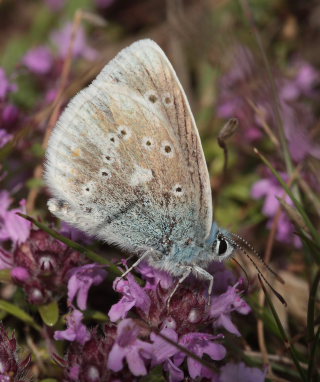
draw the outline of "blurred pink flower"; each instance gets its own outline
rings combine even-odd
[[[81,26],[77,31],[74,41],[73,46],[73,57],[82,57],[86,59],[91,61],[96,59],[98,55],[97,51],[92,48],[88,45],[84,29]],[[59,55],[63,58],[67,56],[71,41],[72,31],[72,23],[67,23],[64,27],[59,30],[53,31],[51,38],[53,43],[58,50]]]
[[[251,194],[254,199],[264,199],[264,202],[262,210],[263,214],[269,218],[267,225],[267,227],[271,228],[274,218],[280,206],[280,203],[277,198],[279,197],[283,198],[289,205],[293,205],[292,201],[275,178],[272,176],[269,178],[264,178],[256,182],[252,187]],[[293,243],[298,249],[302,244],[300,238],[293,233],[294,229],[293,225],[286,214],[282,211],[278,224],[277,234],[276,236],[278,241],[288,243]],[[286,179],[288,177],[284,174],[281,175]]]
[[[17,90],[17,86],[15,84],[11,84],[3,68],[0,67],[0,101],[5,100],[8,95],[8,94]]]
[[[67,324],[68,328],[63,331],[55,331],[54,335],[54,339],[59,340],[65,340],[73,342],[74,341],[78,342],[82,345],[91,339],[91,335],[86,326],[82,323],[83,315],[79,310],[74,310],[67,316]]]
[[[45,0],[45,1],[50,8],[54,11],[58,11],[64,7],[66,0]]]
[[[22,61],[25,66],[32,72],[36,74],[42,75],[46,74],[51,70],[53,63],[53,57],[51,52],[48,47],[44,46],[39,46],[28,51],[28,53],[24,56]]]
[[[217,110],[219,118],[231,118],[235,117],[239,119],[245,143],[259,139],[263,137],[263,124],[267,123],[277,136],[279,135],[273,98],[270,81],[264,77],[260,65],[256,62],[252,53],[247,47],[238,45],[234,48],[232,65],[230,69],[220,80]],[[301,60],[291,63],[290,68],[293,73],[289,76],[279,72],[274,74],[279,94],[279,101],[283,126],[291,154],[295,161],[302,161],[308,154],[320,159],[320,143],[311,138],[310,129],[315,125],[315,120],[311,106],[302,97],[319,94],[316,88],[320,78],[319,73],[307,62]]]
[[[13,139],[13,135],[8,133],[7,132],[6,130],[2,129],[0,129],[0,148],[2,148],[4,146]]]
[[[238,381],[253,382],[264,382],[266,375],[266,369],[263,371],[257,368],[248,367],[243,363],[233,363],[231,362],[223,366],[222,365],[219,382],[224,382]]]

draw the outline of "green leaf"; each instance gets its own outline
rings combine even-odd
[[[9,269],[1,269],[0,272],[0,282],[7,283],[8,283],[12,281],[11,276],[11,270]]]
[[[149,372],[148,375],[142,378],[141,377],[141,382],[165,382],[166,380],[166,379],[163,374],[163,369],[161,365],[158,365]]]
[[[34,320],[30,315],[17,306],[4,300],[0,300],[0,309],[1,309],[14,316],[21,320],[30,325],[34,328],[40,332],[41,328]]]
[[[55,300],[50,303],[45,305],[40,306],[38,309],[42,319],[47,326],[53,326],[57,323],[59,316],[59,309],[58,304]]]
[[[34,143],[31,148],[32,153],[39,158],[43,158],[45,155],[45,150],[43,146],[39,143]]]
[[[54,378],[48,378],[40,380],[40,382],[58,382],[58,380]]]
[[[102,322],[106,322],[110,320],[109,319],[108,317],[105,313],[98,311],[89,309],[85,311],[85,315],[84,313],[86,319],[91,319]]]
[[[30,189],[40,188],[44,186],[44,182],[43,179],[39,178],[30,178],[26,183],[27,187]]]

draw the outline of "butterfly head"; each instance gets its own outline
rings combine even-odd
[[[211,232],[206,244],[211,248],[214,258],[214,260],[223,261],[232,256],[237,248],[237,246],[230,233],[226,230],[219,227],[215,222],[212,226]]]

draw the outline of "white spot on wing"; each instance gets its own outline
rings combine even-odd
[[[131,176],[130,181],[130,185],[132,186],[136,186],[145,183],[149,182],[153,177],[151,169],[146,169],[141,167],[137,165],[135,165],[135,170]]]

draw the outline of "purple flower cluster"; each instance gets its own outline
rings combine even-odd
[[[7,240],[11,240],[14,246],[22,243],[29,237],[31,226],[30,222],[17,215],[17,213],[25,213],[25,202],[22,200],[20,203],[20,207],[11,209],[10,206],[13,201],[8,191],[0,191],[0,243]]]
[[[126,279],[115,279],[114,287],[123,297],[109,309],[109,316],[114,325],[105,326],[103,336],[96,336],[97,328],[93,332],[87,329],[83,322],[83,314],[76,308],[68,315],[66,330],[55,332],[55,339],[60,340],[64,339],[71,342],[66,357],[62,362],[65,372],[65,381],[79,380],[84,381],[95,381],[94,376],[108,375],[108,378],[125,378],[129,371],[133,376],[143,376],[158,365],[162,365],[170,381],[183,381],[186,372],[193,378],[206,378],[219,381],[219,373],[193,358],[192,354],[200,358],[206,355],[214,361],[223,361],[227,352],[223,343],[224,333],[216,333],[218,329],[240,336],[239,332],[232,320],[231,313],[235,312],[245,315],[250,312],[250,308],[241,296],[240,282],[232,285],[216,285],[215,291],[225,287],[223,292],[215,292],[211,299],[210,308],[207,303],[206,289],[182,285],[172,299],[168,307],[167,302],[175,283],[173,279],[168,273],[156,269],[143,262],[139,267],[139,271],[145,282],[144,287],[139,284],[130,272]],[[77,304],[80,309],[86,309],[88,286],[99,283],[106,277],[96,265],[89,264],[72,271],[68,286],[69,292],[69,301],[73,300],[77,291],[82,290],[78,295]],[[216,274],[222,273],[225,281],[229,272],[219,263]],[[109,350],[97,361],[100,348]],[[85,349],[92,346],[92,351],[89,355]],[[91,370],[91,377],[85,375],[86,370]],[[107,371],[102,363],[106,361]],[[72,368],[69,364],[72,359]],[[199,327],[204,329],[199,332]]]
[[[221,78],[219,87],[218,114],[220,118],[239,118],[240,126],[243,130],[244,143],[255,141],[263,137],[263,125],[268,125],[276,136],[278,135],[273,99],[270,82],[263,74],[260,66],[249,49],[244,46],[237,46],[234,50],[232,66],[228,73]],[[305,101],[306,96],[310,99],[317,94],[315,88],[319,83],[320,77],[318,72],[307,62],[301,60],[297,60],[292,62],[287,74],[278,73],[274,76],[278,88],[280,105],[284,129],[292,157],[297,161],[303,160],[308,154],[320,159],[320,144],[315,142],[310,135],[310,130],[315,122],[311,107]]]
[[[11,253],[0,248],[1,269],[10,269],[13,281],[24,289],[30,303],[40,305],[50,302],[62,294],[67,285],[69,279],[70,283],[70,272],[74,272],[74,268],[80,264],[85,264],[85,258],[79,253],[69,248],[64,244],[54,239],[44,231],[32,229],[24,240],[19,244],[15,248]],[[16,219],[21,219],[23,223],[26,221],[15,214]],[[15,226],[19,227],[15,221]],[[18,238],[21,240],[21,234]]]
[[[28,375],[28,371],[30,366],[31,359],[31,355],[28,355],[24,360],[20,360],[18,355],[17,348],[17,343],[13,334],[10,339],[2,323],[0,323],[0,382],[25,382],[29,381]]]
[[[10,81],[4,69],[0,67],[0,148],[6,145],[10,141],[12,140],[13,136],[11,129],[17,121],[18,117],[18,110],[16,106],[11,103],[9,99],[11,93],[17,91],[17,86]],[[0,169],[1,172],[1,166]]]
[[[264,198],[264,202],[262,210],[263,214],[268,218],[267,228],[271,228],[275,217],[280,206],[279,197],[284,199],[289,205],[293,204],[291,200],[284,191],[279,183],[274,176],[269,174],[269,177],[261,179],[254,184],[251,191],[251,194],[254,199],[260,199]],[[282,212],[278,221],[277,232],[276,236],[279,241],[293,244],[298,248],[300,248],[302,244],[300,238],[294,234],[294,227],[286,214]]]

